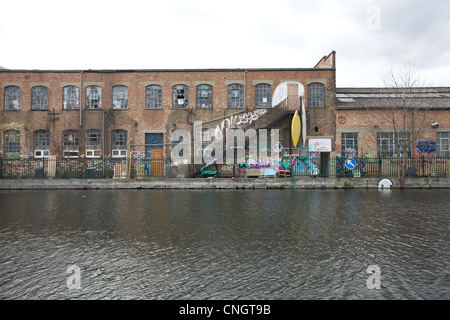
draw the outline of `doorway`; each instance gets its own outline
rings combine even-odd
[[[163,142],[163,133],[146,133],[145,136],[145,169],[147,172],[147,176],[156,177],[162,177],[164,174],[164,161],[163,157],[164,153]]]

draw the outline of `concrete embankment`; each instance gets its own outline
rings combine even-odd
[[[276,178],[231,179],[227,178],[199,179],[187,179],[168,178],[166,179],[132,179],[128,180],[114,179],[0,179],[0,190],[31,190],[54,189],[293,189],[368,189],[377,188],[381,178],[311,178],[302,179]],[[405,188],[450,188],[450,178],[413,178],[405,180]],[[398,179],[390,178],[394,188],[398,188]]]

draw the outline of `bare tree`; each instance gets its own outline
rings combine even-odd
[[[439,106],[437,98],[436,89],[427,85],[420,71],[412,63],[408,63],[398,70],[391,69],[389,73],[384,77],[383,81],[385,87],[379,90],[379,96],[376,103],[368,108],[373,112],[369,112],[365,124],[376,129],[372,131],[377,141],[381,140],[383,133],[385,138],[393,140],[393,144],[388,144],[389,151],[382,148],[385,147],[378,142],[377,145],[379,155],[395,158],[399,168],[398,172],[399,188],[403,188],[408,168],[408,159],[412,155],[412,151],[418,140],[422,138],[424,132],[436,119]],[[390,131],[391,136],[387,136],[386,130]]]

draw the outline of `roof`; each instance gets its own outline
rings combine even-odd
[[[204,69],[98,69],[76,70],[53,70],[23,69],[0,69],[0,72],[23,73],[91,73],[133,73],[137,72],[141,73],[158,72],[240,72],[251,71],[258,72],[281,71],[324,71],[335,70],[335,68],[213,68],[209,69],[208,68]]]
[[[439,109],[450,109],[450,87],[423,87],[419,88],[336,88],[336,109],[360,109],[383,108],[395,106],[395,100],[399,101],[403,98],[407,99],[407,105],[414,108]]]

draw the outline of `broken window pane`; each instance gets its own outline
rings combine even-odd
[[[213,104],[212,95],[212,85],[208,85],[204,84],[206,85],[201,85],[197,86],[197,107],[206,108],[212,108],[212,102]]]
[[[173,108],[187,108],[188,106],[188,86],[184,85],[175,85],[173,88]]]
[[[101,87],[97,86],[88,86],[86,89],[86,108],[89,109],[101,109]]]
[[[41,86],[37,86],[32,88],[32,110],[48,110],[48,91],[46,87]]]
[[[157,85],[151,85],[146,87],[146,108],[149,109],[161,109],[162,105],[161,103],[162,101],[162,96],[161,92],[162,92],[161,86]]]
[[[63,108],[67,110],[68,109],[78,109],[78,87],[72,86],[67,86],[63,88]]]
[[[128,107],[128,87],[124,86],[116,86],[114,87],[113,88],[113,109],[127,109]]]
[[[5,109],[8,110],[16,110],[20,109],[20,88],[16,86],[9,86],[5,88]]]

